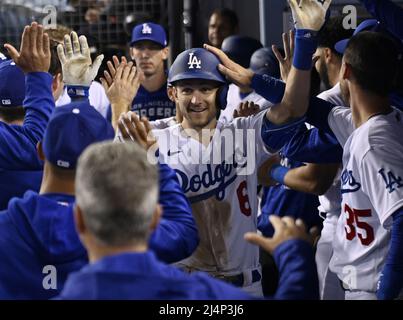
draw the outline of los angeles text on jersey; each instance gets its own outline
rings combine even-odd
[[[204,175],[200,175],[199,182],[204,185],[208,186],[214,181],[220,181],[231,174],[234,168],[237,175],[252,175],[256,170],[256,146],[254,142],[256,133],[254,129],[243,130],[236,130],[224,129],[220,131],[202,130],[202,140],[211,141],[207,146],[201,143],[193,144],[189,146],[184,138],[182,133],[172,134],[165,130],[155,131],[154,135],[157,139],[159,146],[163,146],[167,151],[163,162],[173,167],[180,165],[197,165],[206,166],[204,171],[210,172]],[[192,139],[191,137],[199,136],[200,132],[190,129],[185,131],[188,139]],[[156,150],[150,147],[149,151],[153,156]],[[216,166],[208,171],[210,166]]]
[[[150,101],[150,102],[138,104],[134,104],[132,107],[132,111],[134,111],[141,117],[146,117],[152,120],[156,118],[162,119],[165,118],[169,118],[175,116],[176,110],[174,105],[172,102],[164,101]]]

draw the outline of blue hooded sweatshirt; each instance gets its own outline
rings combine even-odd
[[[73,214],[73,205],[75,200],[73,196],[58,194],[46,194],[40,195],[29,190],[22,199],[15,198],[10,201],[8,209],[0,213],[0,254],[1,258],[0,277],[0,299],[49,299],[59,294],[64,285],[68,274],[78,270],[88,263],[87,254],[76,233]],[[160,224],[151,236],[149,246],[162,261],[169,263],[179,261],[191,255],[198,245],[198,238],[197,229],[191,211],[190,204],[180,188],[176,175],[172,169],[165,165],[160,165],[160,203],[164,210]]]
[[[218,300],[244,300],[253,298],[244,291],[238,288],[211,277],[204,273],[196,273],[188,274],[157,260],[151,251],[143,253],[128,253],[105,257],[97,262],[86,266],[78,272],[70,275],[62,292],[58,299],[70,300],[74,299],[91,300],[114,300],[118,299],[131,300]],[[307,242],[300,240],[290,240],[281,244],[274,252],[274,257],[280,271],[279,287],[273,299],[318,299],[318,281],[312,247]]]
[[[10,125],[6,123],[0,122],[0,210],[5,210],[12,197],[22,197],[27,190],[39,191],[42,178],[42,170],[43,164],[37,156],[36,145],[42,138],[51,114],[54,108],[54,103],[51,88],[52,78],[50,74],[42,72],[33,72],[26,75],[25,85],[26,91],[26,96],[23,104],[26,114],[22,126],[16,125]]]

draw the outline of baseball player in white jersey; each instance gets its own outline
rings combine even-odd
[[[333,241],[335,237],[337,223],[341,210],[340,178],[341,170],[339,170],[330,188],[323,195],[319,196],[320,205],[318,208],[319,212],[326,213],[320,238],[317,244],[315,258],[317,266],[319,282],[319,290],[321,299],[325,300],[330,299],[340,299],[343,297],[344,293],[339,287],[337,276],[329,270],[329,264],[333,251]],[[332,88],[319,94],[318,97],[331,103],[338,106],[344,106],[345,104],[342,97],[339,83]]]
[[[402,120],[403,114],[390,106],[388,95],[392,88],[398,56],[396,45],[386,36],[371,32],[364,32],[353,37],[349,42],[344,55],[340,76],[340,87],[344,100],[348,102],[351,108],[338,107],[319,99],[310,104],[309,109],[303,104],[292,105],[288,110],[294,117],[306,113],[308,122],[320,129],[334,133],[343,148],[343,169],[341,177],[342,210],[338,222],[330,269],[337,274],[344,286],[346,299],[392,299],[398,296],[403,286],[403,276],[401,270],[403,263],[402,245],[403,213],[403,191],[401,157],[403,150],[401,139],[403,133]],[[320,1],[306,1],[300,5],[294,0],[290,0],[297,23],[296,48],[292,72],[299,79],[298,84],[302,86],[309,74],[305,71],[310,69],[309,61],[316,46],[315,33],[305,29],[316,30],[313,12],[320,12],[325,8]]]
[[[287,96],[282,103],[253,117],[238,118],[228,124],[218,121],[220,108],[225,107],[222,97],[226,80],[218,70],[219,60],[215,55],[201,48],[186,51],[180,54],[170,69],[169,82],[174,86],[175,98],[184,119],[181,123],[163,130],[154,131],[158,141],[160,161],[165,162],[176,170],[181,185],[192,205],[193,212],[199,229],[200,245],[191,257],[179,263],[181,267],[190,272],[200,270],[238,286],[255,295],[262,295],[260,266],[258,248],[246,242],[242,236],[247,232],[257,232],[257,169],[261,163],[282,146],[294,133],[303,119],[296,119],[282,126],[275,125],[277,111],[284,101],[288,103],[293,99],[301,99],[297,96]],[[221,50],[205,46],[229,64],[235,65]],[[247,70],[250,85],[254,73]],[[129,118],[125,118],[125,127],[131,126]],[[120,129],[126,130],[119,125]]]

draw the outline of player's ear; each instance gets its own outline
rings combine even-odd
[[[351,65],[345,62],[344,61],[341,70],[341,79],[351,79],[352,73],[352,69]]]
[[[174,85],[172,88],[173,99],[174,97],[175,101],[178,99],[178,91],[176,87]]]
[[[153,231],[158,227],[160,219],[161,219],[162,212],[162,208],[158,203],[155,210],[156,211],[154,211],[150,227],[151,231]]]
[[[76,204],[75,203],[74,210],[74,218],[76,229],[78,233],[80,235],[85,233],[86,229],[85,223],[83,218],[81,208]]]
[[[167,94],[170,100],[175,103],[175,99],[174,88],[171,86],[170,85],[167,89]]]
[[[167,60],[169,55],[169,51],[170,53],[169,47],[165,47],[166,48],[162,49],[162,52],[163,60]]]
[[[37,144],[36,149],[37,147],[37,153],[40,160],[45,161],[45,156],[43,151],[42,142],[43,141],[39,141]]]
[[[332,61],[333,55],[332,50],[329,48],[324,48],[324,55],[326,63],[330,63],[331,59]]]

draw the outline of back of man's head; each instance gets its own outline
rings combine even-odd
[[[11,60],[2,60],[0,63],[0,118],[5,122],[11,124],[15,124],[23,121],[25,114],[23,107],[23,101],[25,97],[25,76],[22,70]]]
[[[79,156],[90,145],[94,143],[114,139],[114,132],[110,123],[86,101],[76,102],[55,109],[46,128],[42,142],[42,150],[47,162],[53,166],[62,170],[75,170]]]
[[[57,45],[60,44],[64,44],[64,36],[66,35],[70,35],[71,31],[73,30],[63,25],[59,25],[54,29],[46,29],[45,31],[48,35],[50,40],[51,56],[51,62],[49,70],[49,73],[53,75],[54,76],[57,74],[62,72],[62,69],[60,61],[58,57],[57,50]]]
[[[87,229],[100,244],[113,247],[147,243],[152,219],[157,206],[158,198],[158,169],[148,161],[146,151],[134,143],[117,144],[113,143],[100,143],[91,146],[79,158],[76,177],[76,202],[80,209]]]
[[[398,62],[398,57],[399,53],[395,42],[387,36],[380,33],[370,32],[362,32],[351,38],[348,44],[343,58],[346,64],[351,66],[353,76],[357,83],[362,89],[381,96],[386,96],[392,91],[394,82],[397,74],[396,66]]]
[[[332,52],[341,59],[343,55],[335,50],[335,44],[344,39],[350,38],[353,34],[354,29],[348,29],[344,28],[343,23],[344,17],[333,17],[329,19],[319,33],[318,38],[318,47],[327,48],[331,49]]]

